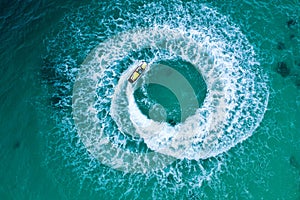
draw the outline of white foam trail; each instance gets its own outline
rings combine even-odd
[[[209,36],[207,29],[187,30],[183,28],[172,28],[168,26],[157,26],[157,27],[141,29],[123,33],[109,39],[102,43],[91,53],[82,66],[74,86],[73,97],[73,112],[79,135],[89,151],[104,164],[126,172],[147,172],[163,168],[176,158],[201,159],[217,155],[229,149],[250,136],[259,124],[262,119],[267,106],[268,98],[268,91],[265,84],[257,72],[253,49],[244,37],[238,38],[244,40],[245,48],[234,47],[236,52],[227,52],[229,43],[220,36]],[[124,150],[110,143],[103,130],[112,122],[105,118],[98,118],[94,108],[97,95],[96,91],[99,87],[108,90],[102,82],[106,81],[113,84],[113,79],[104,73],[108,71],[115,72],[110,68],[116,61],[121,60],[133,50],[138,51],[145,48],[164,49],[170,54],[178,56],[197,67],[206,82],[208,91],[203,104],[194,115],[190,116],[182,123],[174,127],[164,123],[156,122],[144,116],[138,108],[133,97],[134,88],[126,82],[132,68],[125,71],[120,78],[113,94],[109,93],[98,98],[99,111],[106,110],[116,122],[120,131],[134,136],[143,138],[148,147],[155,151],[150,153],[135,153]],[[107,102],[111,102],[111,108],[107,111]],[[98,80],[102,81],[99,85]]]
[[[251,135],[254,129],[250,129],[243,133],[239,133],[241,127],[244,122],[237,117],[230,114],[231,111],[237,111],[242,118],[253,117],[253,124],[247,124],[251,127],[255,127],[259,120],[263,111],[256,114],[252,113],[254,116],[249,115],[252,107],[247,101],[254,95],[244,90],[245,86],[254,91],[253,84],[255,76],[251,71],[237,66],[238,62],[235,58],[223,53],[221,47],[225,45],[218,43],[217,48],[210,41],[198,42],[191,37],[187,37],[178,30],[171,30],[162,28],[158,30],[146,31],[142,34],[151,41],[152,48],[165,49],[171,54],[175,54],[196,66],[203,76],[207,84],[208,90],[207,96],[202,107],[198,109],[196,114],[190,117],[183,123],[177,126],[172,127],[166,123],[155,122],[142,114],[135,103],[131,86],[127,85],[128,110],[130,117],[129,124],[118,123],[119,127],[134,126],[135,130],[145,141],[149,148],[158,152],[178,158],[199,159],[214,156],[227,150],[239,142]],[[121,109],[120,106],[113,101],[111,109],[113,118],[117,116]],[[210,51],[214,59],[208,57],[203,49],[204,44],[206,46],[206,50]],[[238,138],[240,140],[233,140],[229,141],[227,137]],[[115,91],[116,99],[121,96],[119,92]],[[140,40],[136,40],[136,45],[143,42]],[[246,112],[246,116],[242,116],[242,112]],[[192,46],[195,51],[189,51]],[[165,40],[169,43],[160,43]],[[127,72],[123,75],[128,77]],[[264,107],[255,109],[266,109]],[[138,38],[134,33],[133,37]],[[245,99],[240,100],[241,96]],[[123,84],[122,80],[119,84]],[[214,60],[214,63],[210,62]]]

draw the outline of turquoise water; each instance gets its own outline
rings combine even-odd
[[[137,1],[83,1],[79,2],[67,1],[0,1],[1,49],[1,120],[0,131],[1,135],[0,192],[1,199],[300,199],[300,53],[300,4],[299,0],[266,2],[260,1],[200,1],[167,1],[153,2]],[[138,135],[138,131],[127,134],[120,130],[126,130],[131,127],[120,127],[115,117],[121,115],[112,113],[111,107],[123,108],[121,104],[115,105],[112,98],[123,77],[137,60],[144,59],[154,65],[161,62],[176,70],[176,65],[191,68],[193,62],[196,58],[185,64],[178,61],[178,55],[184,56],[189,48],[189,34],[193,35],[196,42],[208,36],[207,44],[215,43],[217,50],[220,45],[227,44],[224,54],[233,56],[237,61],[236,69],[246,70],[242,79],[253,80],[246,74],[254,74],[255,81],[250,85],[259,95],[249,97],[246,109],[256,108],[257,112],[238,112],[238,108],[233,109],[233,116],[249,119],[249,124],[234,127],[227,133],[230,137],[225,145],[209,151],[207,158],[197,159],[179,158],[175,150],[170,152],[175,158],[163,155],[168,164],[157,162],[164,166],[155,171],[137,173],[129,166],[136,166],[144,153],[162,151],[152,140],[142,140]],[[95,57],[93,53],[101,50],[115,52],[106,58],[112,65],[101,64],[94,72],[97,82],[95,108],[102,132],[112,144],[112,148],[123,149],[116,152],[134,152],[138,155],[134,160],[120,161],[121,167],[116,167],[117,161],[112,157],[113,164],[98,152],[97,145],[104,145],[94,137],[96,146],[88,146],[86,136],[80,129],[74,107],[76,103],[75,92],[89,92],[88,87],[74,85],[79,82],[83,62],[90,69]],[[182,110],[178,109],[179,100],[166,89],[153,85],[139,92],[147,99],[139,103],[140,97],[135,97],[140,109],[149,118],[151,105],[142,103],[149,99],[166,107],[166,120],[172,127],[181,122]],[[209,81],[204,85],[201,78],[192,69],[183,76],[192,84],[200,108],[204,104],[202,99],[208,95],[203,88],[209,87]],[[172,43],[165,48],[170,52],[156,52],[155,47],[159,50],[164,43],[154,43],[162,40],[171,41],[171,36],[183,45],[171,50]],[[135,40],[122,44],[130,38],[125,36],[134,34],[149,45],[142,50],[134,50]],[[200,54],[204,59],[208,53],[218,61],[217,53],[208,48]],[[146,39],[138,33],[143,30],[145,34],[158,40]],[[183,33],[188,36],[178,37],[172,30]],[[111,156],[113,152],[104,147],[104,153]],[[107,44],[111,40],[113,44],[105,49],[100,45]],[[125,125],[135,120],[124,117]],[[159,29],[165,30],[170,36],[161,34]],[[119,99],[126,98],[124,93],[120,92]],[[103,76],[100,72],[101,66],[105,72]],[[188,103],[189,97],[182,100]],[[239,141],[244,135],[246,140]],[[252,59],[258,64],[251,64]],[[256,128],[252,133],[250,127]],[[153,165],[145,166],[152,169]]]

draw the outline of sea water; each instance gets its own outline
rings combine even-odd
[[[1,77],[1,127],[0,199],[300,199],[300,194],[300,36],[300,4],[299,0],[285,1],[163,1],[155,2],[135,0],[131,1],[0,1]],[[149,68],[136,84],[128,84],[127,78],[141,59],[149,63]]]

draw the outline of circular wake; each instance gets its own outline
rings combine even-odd
[[[202,13],[206,15],[192,20],[187,17],[175,22],[171,20],[166,23],[156,23],[148,27],[136,27],[113,36],[100,43],[88,56],[81,67],[73,88],[73,115],[76,126],[81,139],[90,153],[104,164],[122,171],[143,173],[164,168],[175,160],[184,158],[197,160],[212,157],[224,152],[250,136],[260,123],[266,110],[268,99],[268,89],[259,69],[259,64],[255,58],[255,52],[246,38],[237,27],[230,25],[224,16],[209,26],[205,20],[208,16],[219,17],[215,10],[202,6]],[[159,121],[143,114],[139,108],[134,97],[134,91],[150,83],[154,83],[166,87],[174,93],[181,107],[181,119],[180,123],[173,125],[164,121],[166,114],[162,114]],[[149,74],[152,66],[158,65],[162,61],[179,58],[191,64],[202,75],[207,87],[207,93],[202,105],[200,105],[194,92],[188,81],[175,70],[167,66],[160,65],[160,70],[165,70],[174,75],[164,78],[160,76],[152,76],[147,73],[135,84],[130,84],[127,80],[139,60],[146,60],[149,64]],[[184,87],[190,101],[185,101],[177,90],[180,86]],[[129,138],[134,145],[129,145]]]

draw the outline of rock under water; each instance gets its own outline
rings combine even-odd
[[[284,50],[286,48],[284,43],[282,42],[278,42],[277,47],[278,50]]]
[[[290,69],[288,68],[286,63],[284,62],[278,62],[277,69],[276,67],[276,72],[278,73],[283,77],[287,77],[290,73]]]
[[[19,148],[20,148],[21,144],[21,142],[20,141],[16,141],[13,145],[13,149],[15,150]]]
[[[297,24],[297,21],[293,19],[291,19],[287,21],[287,24],[288,28],[292,28],[293,26]]]
[[[300,164],[295,157],[295,156],[292,155],[289,160],[291,165],[292,166],[299,170],[300,172]]]

